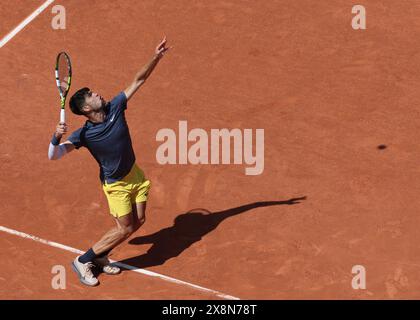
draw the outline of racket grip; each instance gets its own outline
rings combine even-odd
[[[65,122],[65,109],[61,109],[60,116],[60,122],[66,123]]]

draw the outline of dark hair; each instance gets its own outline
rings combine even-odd
[[[79,115],[84,115],[82,109],[85,104],[85,98],[88,94],[90,91],[90,89],[86,87],[83,88],[78,90],[71,98],[69,102],[70,108],[73,113]]]

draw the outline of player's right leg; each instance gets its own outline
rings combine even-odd
[[[134,164],[132,176],[129,182],[132,188],[131,199],[132,205],[133,217],[137,224],[141,227],[145,223],[146,219],[146,208],[148,197],[149,192],[151,187],[151,181],[145,178],[144,171]]]
[[[144,202],[137,202],[132,204],[132,214],[134,222],[139,228],[145,223],[146,219],[146,209],[147,201],[142,201]]]

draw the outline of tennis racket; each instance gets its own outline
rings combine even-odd
[[[66,98],[70,88],[71,82],[72,71],[71,62],[69,55],[65,52],[61,52],[57,55],[56,62],[55,72],[56,82],[60,95],[61,107],[60,118],[60,122],[65,122],[65,104]]]

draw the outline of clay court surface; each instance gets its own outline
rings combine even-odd
[[[113,225],[98,177],[98,165],[85,148],[56,161],[49,161],[47,155],[48,144],[59,118],[59,99],[53,72],[56,54],[64,49],[72,57],[74,77],[70,94],[87,85],[109,100],[128,85],[137,71],[147,62],[164,34],[173,48],[162,60],[148,81],[130,101],[126,114],[138,163],[153,183],[148,203],[146,225],[110,255],[112,259],[242,299],[420,299],[420,200],[420,149],[417,141],[420,125],[420,6],[416,0],[395,2],[371,1],[364,4],[367,11],[367,30],[352,30],[351,25],[353,1],[221,1],[130,1],[69,0],[58,3],[67,9],[67,30],[53,30],[51,26],[53,3],[0,50],[0,129],[0,226],[15,230],[85,251]],[[77,254],[1,231],[0,240],[0,299],[223,299],[216,294],[131,271],[115,276],[100,275],[101,286],[90,288],[81,285],[69,265]],[[163,128],[177,129],[179,120],[187,120],[189,128],[265,129],[265,166],[262,175],[246,176],[244,165],[159,165],[156,160],[156,133]],[[0,39],[7,34],[44,2],[32,0],[1,1]],[[366,290],[354,290],[351,285],[353,265],[366,267]],[[67,290],[54,290],[51,284],[55,264],[66,268]],[[67,112],[67,122],[72,132],[84,123],[84,119]],[[287,204],[287,199],[308,197],[295,204]]]

